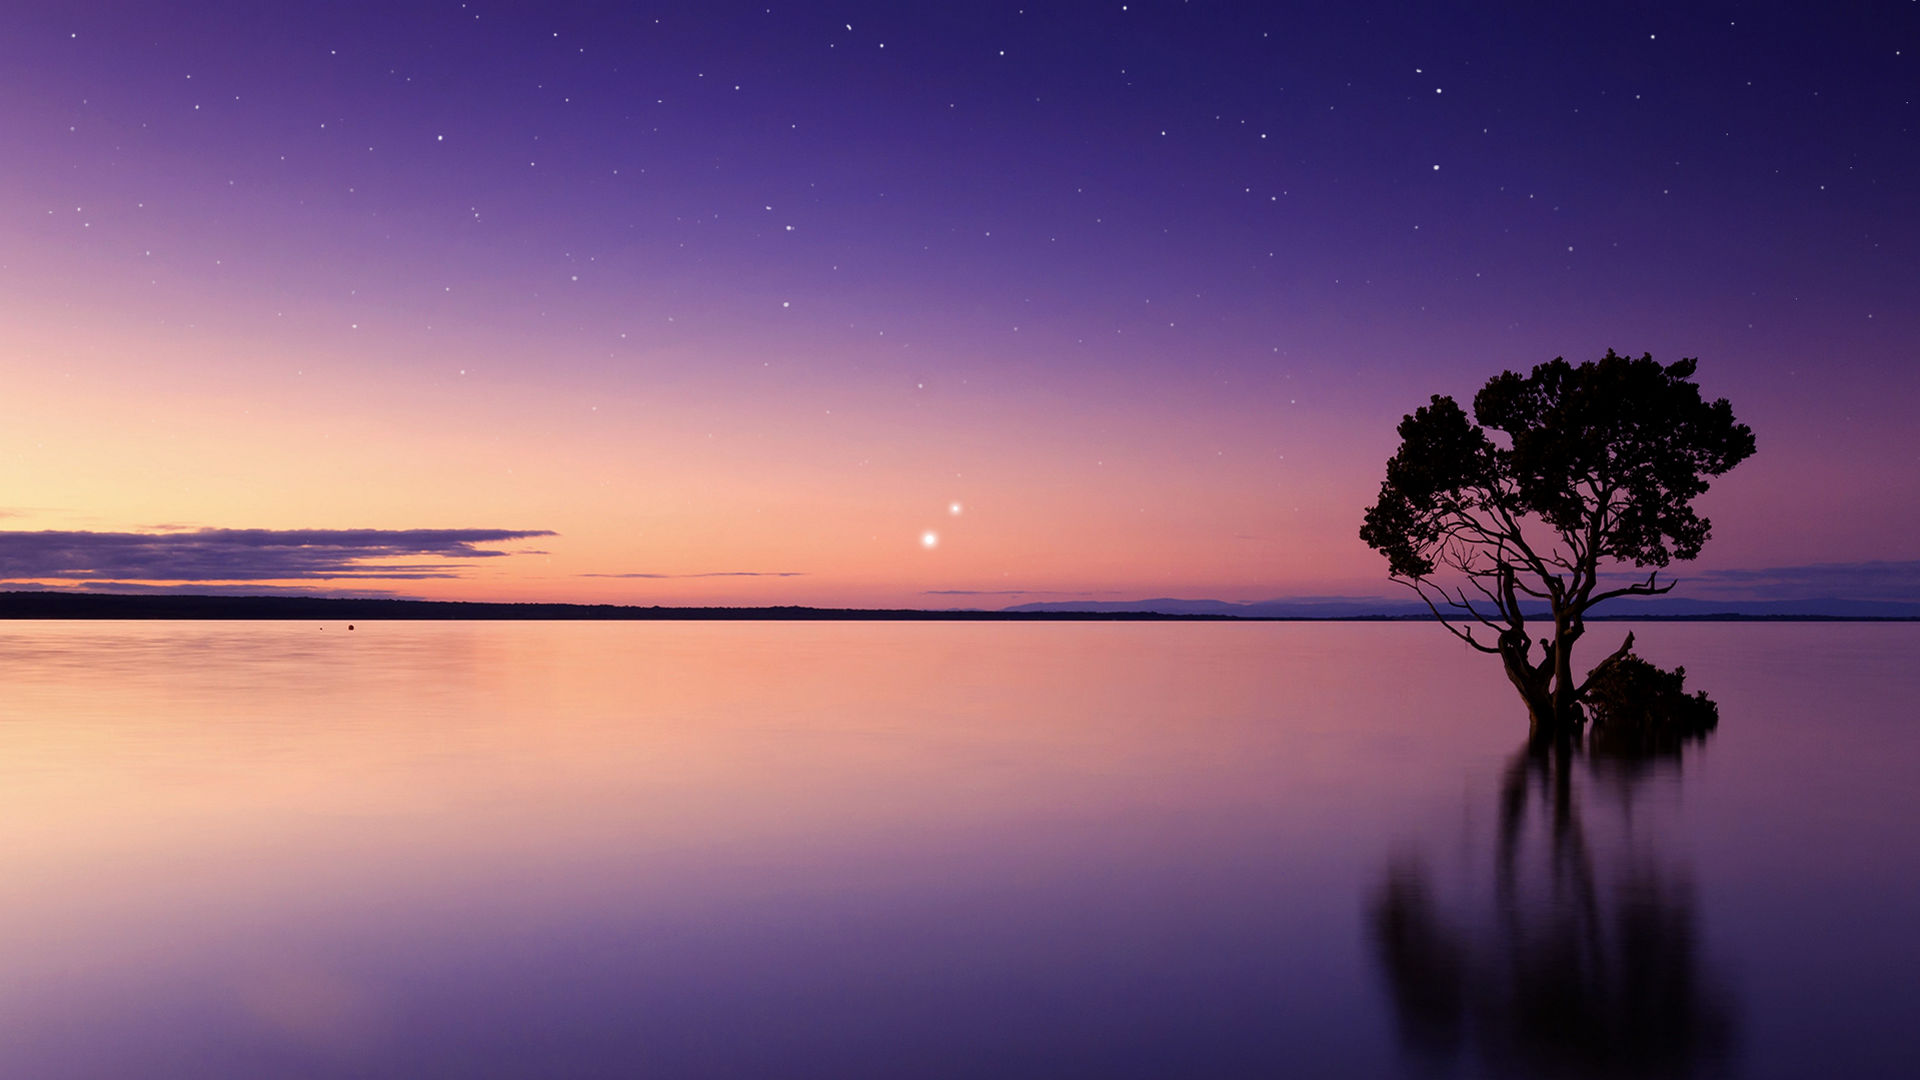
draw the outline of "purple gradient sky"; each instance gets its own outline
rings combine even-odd
[[[479,599],[950,605],[936,590],[1020,590],[1057,596],[1385,594],[1384,565],[1354,537],[1403,414],[1436,391],[1465,397],[1498,370],[1617,350],[1702,358],[1699,381],[1757,431],[1761,451],[1706,497],[1717,527],[1703,570],[1913,560],[1920,523],[1918,328],[1920,5],[1614,5],[1577,14],[1520,4],[1405,13],[1396,5],[1129,3],[780,5],[202,4],[24,4],[0,14],[0,357],[0,502],[9,530],[490,529],[557,532],[399,592]]]

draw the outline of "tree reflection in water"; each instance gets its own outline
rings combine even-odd
[[[1549,745],[1529,745],[1515,755],[1500,778],[1495,835],[1470,838],[1464,910],[1444,911],[1424,861],[1403,858],[1392,863],[1368,913],[1375,951],[1389,986],[1405,1048],[1434,1066],[1455,1058],[1479,1073],[1533,1077],[1672,1077],[1715,1073],[1726,1064],[1733,1042],[1733,1006],[1701,962],[1694,900],[1686,876],[1634,830],[1634,798],[1652,780],[1678,781],[1682,744],[1671,740],[1653,749],[1568,740]]]

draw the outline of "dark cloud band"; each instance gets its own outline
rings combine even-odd
[[[111,580],[165,582],[456,578],[461,562],[510,554],[476,546],[554,534],[550,531],[490,529],[338,530],[203,529],[177,532],[0,531],[0,581],[62,580],[67,581]]]
[[[1920,560],[1804,564],[1758,568],[1707,570],[1695,575],[1702,587],[1718,594],[1738,593],[1761,597],[1789,597],[1824,596],[1892,600],[1920,600]]]

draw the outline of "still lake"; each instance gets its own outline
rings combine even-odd
[[[415,1076],[876,1077],[880,1076],[1913,1075],[1920,1064],[1920,624],[1640,624],[1638,649],[1720,703],[1720,730],[1674,763],[1527,760],[1524,713],[1494,664],[1425,624],[471,623],[6,623],[0,638],[0,1074],[10,1077]],[[1595,623],[1583,647],[1597,661],[1627,627]]]

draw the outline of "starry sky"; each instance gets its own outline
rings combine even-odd
[[[1697,571],[1757,596],[1810,577],[1875,595],[1878,567],[1913,592],[1920,525],[1920,303],[1920,3],[1608,5],[1138,2],[1134,3],[456,3],[31,3],[0,11],[0,579],[91,588],[298,589],[469,599],[988,607],[1037,600],[1391,595],[1383,562],[1355,537],[1404,414],[1437,392],[1464,398],[1499,370],[1618,351],[1700,359],[1698,382],[1756,430],[1760,450],[1702,500],[1717,528]]]

